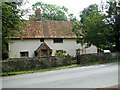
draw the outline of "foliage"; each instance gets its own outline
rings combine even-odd
[[[98,48],[105,49],[109,49],[113,50],[113,46],[115,46],[114,50],[116,51],[120,51],[120,46],[119,48],[120,42],[120,4],[116,5],[118,4],[115,2],[110,2],[112,1],[106,3],[108,4],[107,15],[106,13],[104,14],[100,11],[98,10],[98,6],[95,4],[91,5],[83,10],[80,14],[81,19],[79,23],[77,23],[74,25],[73,26],[73,30],[71,31],[75,32],[75,33],[78,37],[80,36],[82,36],[82,39],[80,39],[78,38],[77,41],[82,44],[83,44],[87,43],[88,45],[88,46],[92,44],[98,47]],[[83,31],[82,32],[82,34],[79,33],[79,30]]]
[[[38,2],[32,5],[33,6],[33,10],[36,11],[36,9],[39,5],[40,7],[42,16],[42,20],[50,20],[65,21],[69,21],[67,20],[72,21],[78,20],[76,18],[76,17],[73,16],[73,14],[68,14],[68,8],[67,8],[64,6],[62,6],[62,7],[50,4],[47,4],[42,2]],[[29,16],[29,19],[35,19],[35,14],[33,14]],[[67,17],[68,15],[69,17],[70,18]]]
[[[56,51],[55,54],[55,56],[66,56],[67,55],[66,51],[61,52],[63,51]]]
[[[108,27],[107,26],[104,22],[103,19],[105,18],[98,13],[97,13],[93,15],[89,15],[91,16],[85,18],[84,23],[85,21],[84,27],[87,29],[81,29],[83,30],[81,31],[86,30],[83,34],[85,35],[83,37],[87,43],[92,44],[96,46],[101,48],[103,45],[107,45],[108,42],[107,41],[106,36],[109,36],[107,35],[109,31],[108,32]]]
[[[115,51],[120,51],[120,45],[119,47],[120,43],[120,1],[116,2],[117,1],[113,2],[109,1],[108,3],[107,1],[108,8],[107,13],[108,14],[104,16],[106,16],[105,19],[107,23],[109,26],[109,35],[108,40],[110,45],[108,46],[112,47],[114,44],[115,48],[114,47]]]
[[[72,59],[71,64],[77,64],[77,60],[73,60]]]
[[[80,22],[75,24],[74,26],[73,24],[73,32],[75,32],[76,33],[77,31],[77,36],[82,36],[82,38],[76,40],[82,45],[86,44],[86,48],[90,46],[91,44],[101,48],[103,46],[107,45],[108,42],[107,42],[105,37],[109,35],[106,35],[109,33],[106,33],[110,31],[108,31],[108,27],[103,20],[104,19],[104,15],[103,17],[98,10],[98,6],[96,4],[92,4],[94,5],[91,5],[83,10],[80,15],[81,16],[81,20]],[[82,34],[79,33],[78,30],[81,30],[82,32]]]
[[[81,21],[80,19],[81,23],[84,23],[85,16],[86,17],[96,12],[98,12],[98,6],[95,4],[93,4],[91,5],[86,8],[83,8],[85,9],[81,12],[80,13]]]
[[[73,16],[75,15],[72,14],[67,15],[69,16],[68,20],[71,21],[75,22],[76,20],[77,22],[77,18]]]
[[[21,5],[21,3],[17,2],[2,2],[2,57],[4,58],[8,57],[8,49],[7,45],[8,47],[8,42],[10,42],[10,39],[9,38],[15,35],[13,34],[16,32],[20,32],[21,35],[22,33],[22,29],[21,31],[22,26],[21,28],[22,24],[23,24],[21,18],[20,20],[21,16],[20,14],[19,16],[20,12],[19,14],[20,10],[16,8],[18,7],[17,6]]]

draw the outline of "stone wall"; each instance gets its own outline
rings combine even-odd
[[[1,65],[2,63],[2,72],[8,72],[17,71],[32,70],[40,69],[50,67],[55,67],[59,66],[72,64],[72,60],[77,59],[77,64],[86,63],[99,61],[103,61],[115,59],[120,59],[120,53],[112,53],[110,54],[89,54],[77,55],[77,57],[75,58],[72,57],[68,55],[69,56],[57,56],[45,57],[41,57],[25,58],[16,58],[4,60],[0,62]]]
[[[108,54],[88,54],[78,55],[76,56],[77,60],[77,64],[86,63],[99,61],[103,61],[115,59],[120,59],[120,53],[112,53]]]
[[[2,63],[2,72],[19,71],[28,70],[33,70],[43,68],[50,67],[54,67],[63,65],[67,65],[71,63],[72,57],[68,56],[53,56],[51,57],[41,57],[27,58],[17,58],[5,60],[1,62],[0,63]]]

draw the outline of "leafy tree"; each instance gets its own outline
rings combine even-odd
[[[71,21],[75,22],[78,21],[76,17],[75,18],[73,14],[69,14],[68,16],[69,16],[68,20]]]
[[[39,6],[40,6],[42,16],[42,20],[50,20],[65,21],[69,21],[67,20],[72,21],[78,20],[76,18],[76,17],[73,16],[73,14],[68,14],[68,8],[67,8],[64,6],[62,6],[62,7],[50,4],[47,4],[42,2],[38,2],[32,5],[33,6],[33,10],[36,11],[36,7]],[[31,14],[33,15],[30,15],[29,19],[35,19],[35,14]],[[69,19],[68,17],[69,15]]]
[[[106,37],[108,36],[108,26],[109,25],[105,24],[104,20],[104,16],[102,16],[98,10],[98,6],[96,4],[92,4],[94,5],[91,5],[83,10],[80,15],[81,19],[79,23],[76,23],[76,25],[73,25],[73,32],[75,32],[78,37],[81,36],[82,38],[76,40],[80,43],[82,44],[80,45],[85,45],[86,43],[86,48],[90,46],[91,46],[91,44],[96,46],[100,48],[102,48],[109,43],[107,42],[106,38],[107,39]],[[78,30],[81,30],[82,32],[82,34],[80,34]]]
[[[114,51],[120,51],[120,45],[119,47],[120,43],[120,1],[119,3],[115,2],[113,2],[109,1],[108,3],[107,1],[108,6],[107,11],[107,15],[106,13],[104,14],[100,12],[102,11],[98,11],[98,6],[96,5],[91,5],[83,10],[80,15],[81,19],[80,23],[73,26],[73,30],[76,34],[78,36],[82,36],[83,39],[80,40],[78,39],[81,44],[81,40],[83,40],[82,43],[84,40],[84,43],[88,43],[89,45],[92,44],[98,47],[103,49],[107,48],[111,49],[113,46],[113,45],[115,46]],[[82,34],[79,34],[78,30],[82,29],[80,30],[82,30]],[[103,7],[102,8],[103,10]]]
[[[2,2],[2,58],[7,58],[8,56],[8,44],[10,41],[10,37],[12,37],[13,36],[15,32],[20,32],[22,35],[22,29],[21,31],[22,26],[21,28],[22,24],[22,20],[20,19],[21,17],[22,16],[18,14],[21,10],[17,9],[18,4],[19,5],[21,5],[21,3],[17,2]]]
[[[80,15],[79,15],[81,18],[80,22],[83,23],[84,23],[84,18],[90,15],[91,14],[93,14],[93,12],[98,12],[98,5],[94,4],[91,5],[86,8],[84,8],[84,9],[81,13],[80,11]]]
[[[115,46],[114,50],[116,51],[120,51],[120,45],[119,47],[120,43],[120,1],[118,2],[114,1],[116,2],[113,2],[109,1],[108,3],[107,1],[108,8],[107,12],[106,19],[105,19],[110,28],[109,29],[109,35],[108,40],[110,44],[110,48],[111,47],[114,45]]]

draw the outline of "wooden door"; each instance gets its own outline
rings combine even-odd
[[[43,49],[41,50],[42,52],[42,56],[47,56],[47,49]]]

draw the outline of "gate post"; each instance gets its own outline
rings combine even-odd
[[[80,64],[80,55],[77,55],[77,64]]]
[[[76,49],[76,54],[77,60],[77,64],[80,64],[80,49]]]

